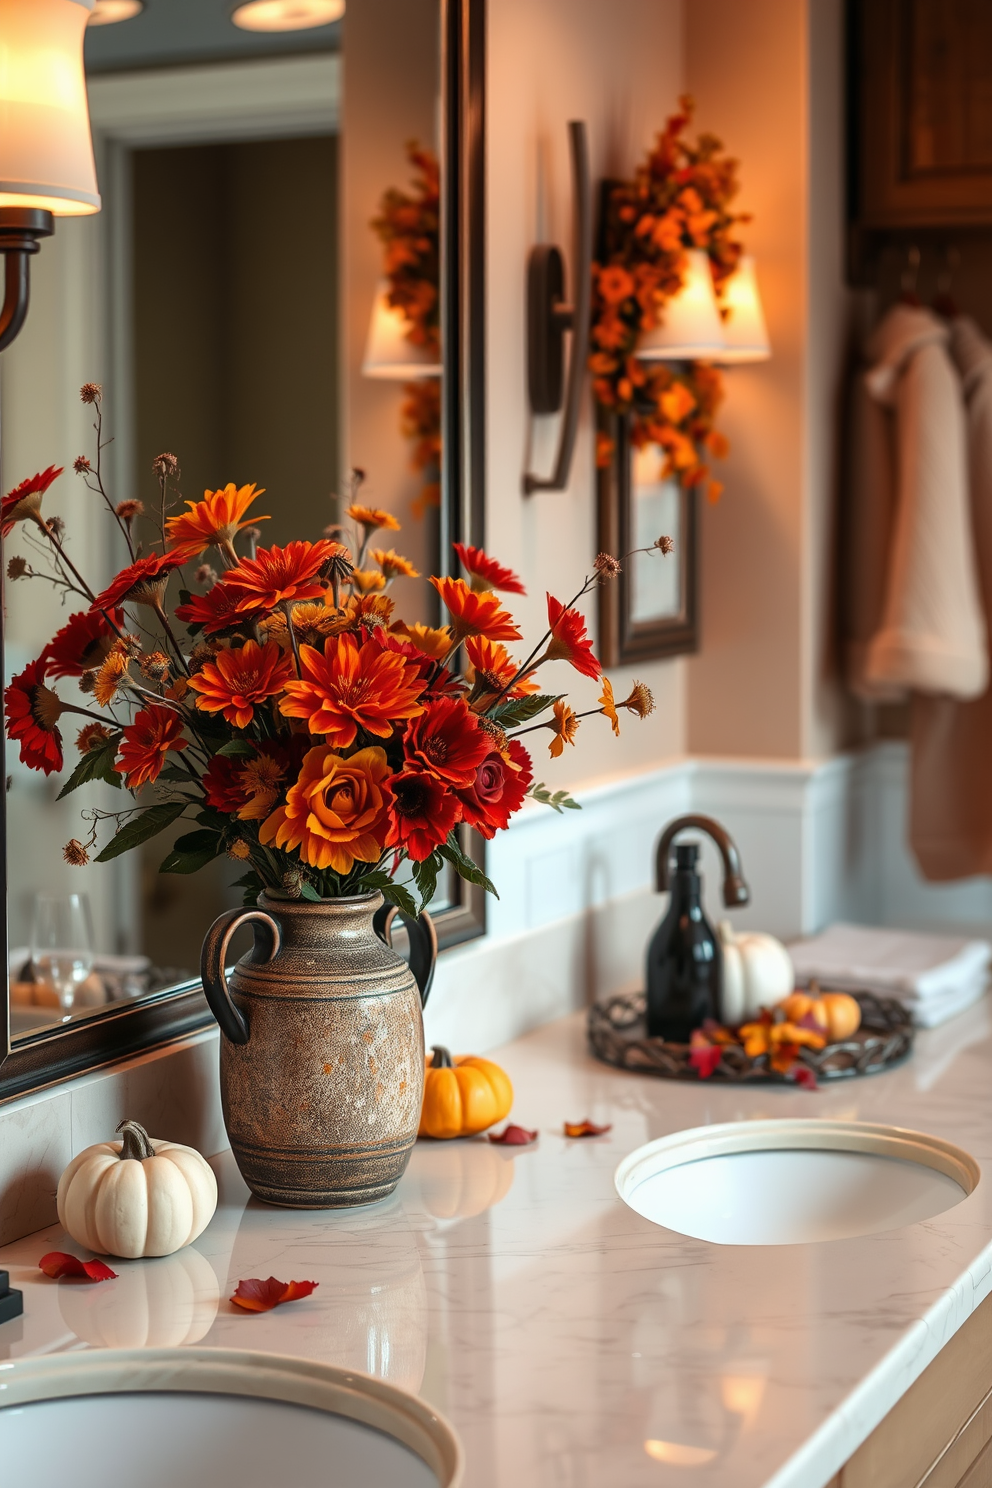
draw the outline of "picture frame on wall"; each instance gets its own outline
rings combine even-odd
[[[599,585],[599,630],[601,659],[607,668],[695,652],[698,648],[697,492],[663,475],[664,453],[656,446],[634,447],[629,416],[602,414],[599,428],[612,442],[611,460],[597,471],[598,519],[598,550],[619,557],[623,567],[617,582]],[[676,547],[671,555],[636,550],[648,548],[662,535],[672,536]]]

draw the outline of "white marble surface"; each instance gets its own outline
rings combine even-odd
[[[115,1263],[120,1280],[95,1286],[49,1281],[35,1269],[43,1251],[68,1244],[55,1226],[0,1250],[0,1263],[25,1292],[25,1317],[0,1327],[0,1359],[96,1347],[200,1345],[269,1350],[366,1370],[420,1394],[453,1421],[466,1447],[468,1488],[646,1488],[688,1481],[706,1488],[821,1488],[992,1288],[992,1018],[985,1002],[920,1039],[912,1062],[884,1076],[807,1091],[676,1086],[610,1070],[586,1056],[580,1017],[550,1025],[499,1051],[517,1090],[513,1119],[541,1130],[536,1148],[496,1149],[483,1140],[419,1144],[396,1196],[368,1210],[308,1213],[273,1210],[249,1199],[229,1154],[218,1159],[222,1204],[211,1226],[189,1250],[161,1261]],[[985,1175],[973,1194],[945,1214],[902,1230],[804,1246],[727,1248],[681,1237],[650,1224],[619,1201],[612,1180],[619,1158],[650,1139],[707,1122],[789,1115],[890,1122],[958,1142],[977,1159]],[[311,1298],[264,1315],[245,1315],[226,1301],[240,1277],[272,1275],[321,1283]],[[614,1125],[605,1138],[569,1142],[560,1135],[563,1120],[587,1117]]]

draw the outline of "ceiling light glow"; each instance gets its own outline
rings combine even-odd
[[[231,18],[235,25],[244,30],[260,32],[275,32],[311,29],[327,25],[341,18],[345,10],[345,0],[249,0],[234,9]]]
[[[88,25],[93,26],[109,25],[128,20],[140,14],[144,8],[144,0],[97,0],[89,16]]]

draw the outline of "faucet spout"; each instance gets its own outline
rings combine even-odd
[[[664,830],[658,843],[656,858],[656,892],[667,892],[670,886],[670,860],[672,843],[677,834],[685,830],[694,829],[704,832],[713,840],[721,856],[724,873],[722,892],[724,904],[727,908],[745,906],[750,902],[750,890],[743,876],[739,853],[733,839],[721,824],[709,816],[689,814],[675,819]]]

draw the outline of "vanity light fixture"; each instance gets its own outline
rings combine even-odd
[[[248,0],[234,9],[231,16],[233,24],[241,29],[258,32],[276,32],[312,29],[327,25],[341,18],[346,8],[345,0]]]
[[[400,309],[389,304],[389,283],[382,279],[377,287],[361,371],[363,376],[376,379],[403,381],[442,376],[442,366],[428,349],[416,345],[408,339],[409,322]]]
[[[144,10],[144,0],[96,0],[88,21],[90,27],[109,25],[132,19]]]
[[[54,217],[88,215],[100,210],[83,67],[83,35],[95,0],[0,0],[0,221],[0,250],[5,260],[4,300],[0,316],[0,352],[14,340],[26,318],[29,294],[29,258],[39,250],[40,240],[54,233]]]
[[[724,286],[723,303],[731,312],[727,320],[723,321],[724,349],[714,359],[719,363],[729,365],[770,359],[771,349],[756,277],[755,261],[752,255],[742,255],[736,269]]]
[[[708,255],[701,249],[691,249],[686,252],[686,269],[681,289],[665,304],[663,321],[642,335],[636,349],[637,359],[644,361],[667,361],[720,360],[726,345],[724,331],[713,286]]]

